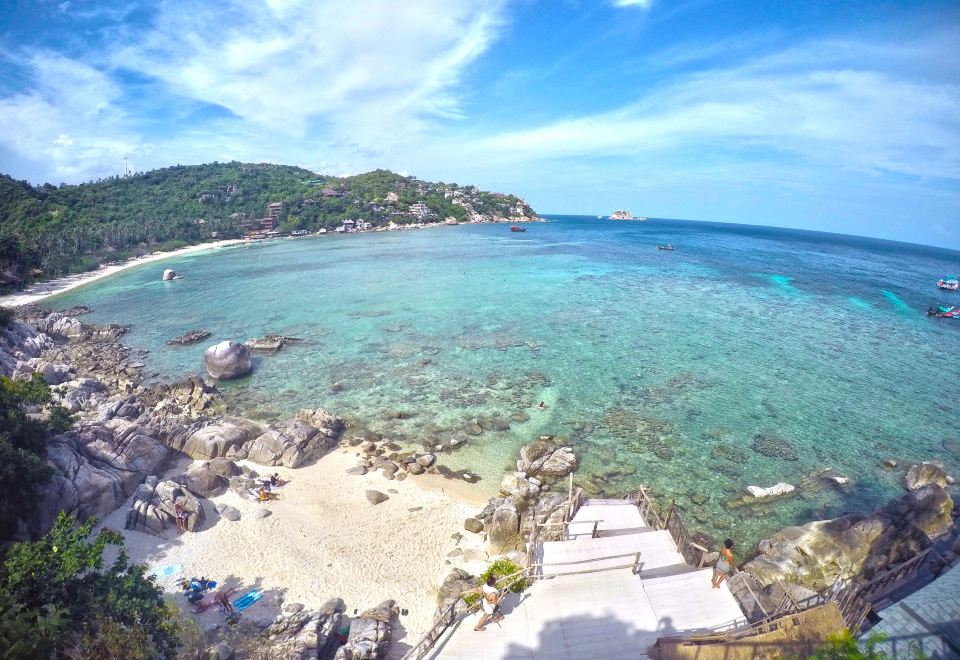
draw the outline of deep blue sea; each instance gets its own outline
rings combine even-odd
[[[148,351],[147,367],[163,380],[203,371],[202,351],[215,341],[278,333],[300,337],[304,342],[257,360],[253,376],[225,385],[236,410],[269,420],[304,407],[324,407],[403,442],[434,445],[461,438],[467,446],[443,458],[447,464],[482,474],[481,487],[493,492],[522,444],[544,433],[567,436],[583,460],[577,476],[610,493],[647,483],[663,500],[677,499],[691,527],[752,542],[786,524],[878,505],[899,493],[899,473],[882,470],[881,461],[943,460],[954,474],[960,473],[959,320],[929,318],[924,311],[934,303],[960,303],[960,293],[938,292],[936,278],[960,270],[960,252],[849,236],[749,226],[652,219],[641,223],[566,216],[512,234],[504,225],[471,225],[418,231],[313,237],[253,244],[155,262],[50,300],[55,308],[83,304],[95,309],[87,320],[133,324],[126,342]],[[805,475],[829,467],[853,480],[850,490],[811,488],[799,496],[749,510],[726,506],[743,486],[804,481]],[[191,347],[166,347],[165,341],[195,327],[215,333],[209,342]],[[181,281],[159,281],[166,266],[183,273]],[[676,251],[658,251],[655,245],[670,242]]]

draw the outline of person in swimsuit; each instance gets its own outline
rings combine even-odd
[[[480,620],[473,630],[478,631],[484,631],[486,624],[491,618],[495,624],[504,618],[499,612],[500,595],[498,591],[495,587],[496,579],[495,575],[490,575],[487,579],[486,584],[481,587],[482,609],[483,613]]]
[[[724,547],[720,552],[720,556],[714,568],[712,583],[713,588],[719,588],[722,583],[734,571],[734,561],[732,552],[732,548],[734,544],[733,540],[728,538],[724,543]]]
[[[178,529],[179,533],[183,533],[187,531],[187,515],[183,508],[181,504],[177,503],[175,505],[176,522]]]

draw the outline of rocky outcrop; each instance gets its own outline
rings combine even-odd
[[[226,418],[201,428],[189,435],[181,446],[173,446],[182,451],[192,458],[202,460],[208,460],[219,457],[226,457],[230,449],[242,447],[246,443],[262,434],[262,429],[256,424],[247,420],[238,418]]]
[[[907,559],[931,544],[929,540],[949,529],[952,524],[953,500],[940,485],[930,484],[908,494],[873,514],[856,513],[829,520],[815,521],[801,527],[788,527],[761,543],[758,549],[762,554],[744,565],[745,569],[766,586],[780,580],[818,591],[828,588],[837,580],[868,579],[878,572]]]
[[[80,321],[72,317],[66,316],[60,313],[54,312],[40,319],[36,319],[34,324],[37,330],[46,334],[53,338],[74,339],[82,337],[84,333],[82,325]]]
[[[126,528],[156,535],[162,535],[171,528],[176,530],[176,505],[179,504],[187,515],[186,527],[188,531],[197,531],[202,525],[205,519],[204,511],[199,500],[173,481],[169,480],[160,482],[157,477],[150,477],[138,487],[126,519]]]
[[[296,414],[296,419],[310,425],[317,429],[328,438],[338,438],[346,428],[343,419],[322,409],[302,409]]]
[[[943,463],[931,461],[913,465],[908,469],[903,479],[903,486],[910,491],[914,491],[931,484],[935,484],[942,487],[947,486],[947,474]]]
[[[227,478],[211,469],[208,463],[198,467],[192,468],[185,473],[173,479],[193,494],[200,497],[213,497],[221,494],[226,491],[229,482]]]
[[[281,335],[270,334],[259,338],[252,338],[245,341],[243,345],[252,350],[271,353],[276,352],[288,344],[301,342],[302,340],[298,338]]]
[[[511,500],[506,500],[497,507],[491,517],[488,528],[488,542],[495,548],[507,548],[516,544],[520,525],[520,516],[515,503]]]
[[[116,509],[131,495],[146,476],[158,470],[168,455],[168,449],[155,438],[145,434],[140,425],[124,420],[113,420],[106,423],[81,423],[66,433],[53,437],[48,444],[47,464],[53,469],[52,480],[39,488],[37,512],[24,523],[26,533],[32,537],[41,534],[51,527],[59,512],[63,511],[82,520],[91,517],[101,518]]]
[[[204,361],[207,372],[212,377],[219,380],[225,380],[239,377],[249,374],[252,369],[250,350],[242,344],[230,341],[223,341],[207,349],[204,355]]]
[[[202,330],[191,330],[184,334],[176,337],[166,342],[169,345],[190,345],[206,339],[210,337],[212,333]]]
[[[5,328],[0,328],[0,375],[12,377],[18,368],[18,364],[38,357],[44,352],[55,344],[49,335],[39,332],[31,325],[15,319]]]
[[[341,598],[329,599],[317,612],[308,611],[300,604],[285,605],[280,616],[264,631],[270,644],[263,657],[273,660],[299,660],[332,658],[338,646],[338,633],[343,617],[345,606]]]
[[[556,444],[551,436],[543,436],[540,440],[523,446],[520,451],[520,458],[517,463],[517,471],[527,476],[538,476],[552,478],[562,477],[575,471],[577,466],[577,460],[571,447]]]
[[[302,415],[295,419],[287,420],[271,426],[262,434],[244,446],[248,459],[260,464],[270,466],[282,465],[286,467],[295,468],[319,458],[338,444],[339,435],[343,428],[342,420],[321,410],[315,411],[301,411]]]
[[[459,601],[464,594],[473,590],[479,585],[479,578],[473,576],[461,569],[453,569],[446,577],[438,590],[437,599],[437,608],[436,617],[444,612],[454,603]],[[455,614],[466,608],[466,604],[462,602],[461,607],[455,610]]]
[[[335,656],[336,660],[380,660],[385,657],[390,644],[393,622],[397,614],[394,601],[388,600],[373,608],[364,612],[357,618],[351,620],[347,643],[339,648]]]

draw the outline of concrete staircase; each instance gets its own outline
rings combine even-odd
[[[464,617],[449,627],[425,657],[479,660],[592,660],[645,658],[649,647],[661,636],[689,632],[719,631],[745,624],[746,619],[725,583],[719,590],[711,587],[712,569],[697,569],[686,564],[668,531],[654,529],[644,521],[637,506],[628,500],[585,500],[569,524],[565,540],[539,543],[534,553],[535,563],[540,564],[539,576],[524,594],[510,594],[501,605],[505,619],[499,624],[488,624],[484,632],[473,631],[480,614]]]

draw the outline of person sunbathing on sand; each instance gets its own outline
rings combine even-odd
[[[228,614],[232,614],[235,610],[230,602],[230,597],[236,592],[236,588],[232,587],[226,587],[217,591],[215,594],[206,596],[201,600],[193,604],[192,609],[194,613],[202,613],[215,605],[219,606],[221,611]]]

